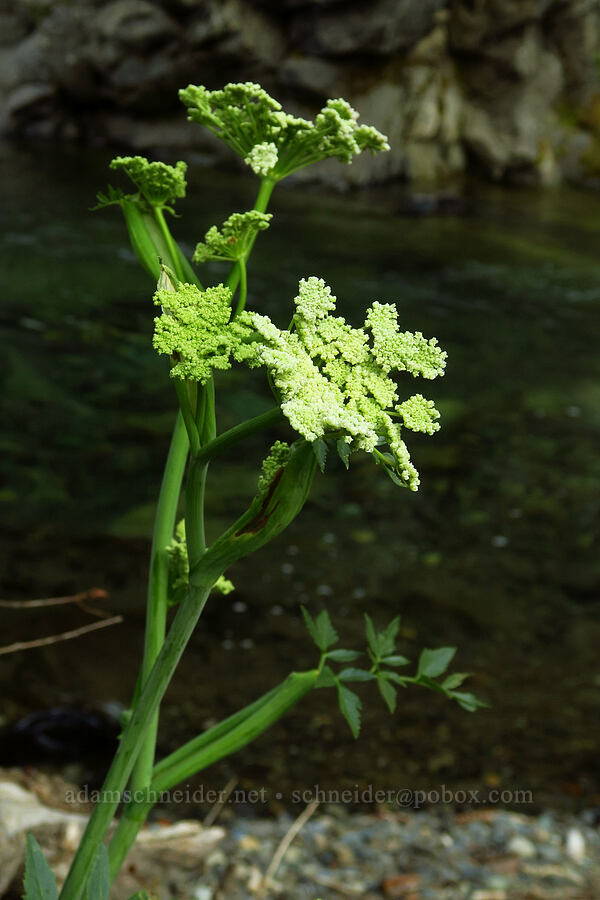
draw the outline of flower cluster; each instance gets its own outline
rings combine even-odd
[[[249,252],[258,232],[268,228],[272,215],[252,210],[244,213],[233,213],[223,224],[220,230],[215,226],[211,227],[205,236],[204,242],[197,245],[192,260],[197,263],[202,263],[208,260],[234,260],[245,259]]]
[[[367,149],[374,153],[389,150],[386,137],[373,127],[358,124],[358,114],[344,99],[329,100],[313,122],[284,112],[280,104],[256,83],[248,82],[226,85],[222,90],[210,91],[202,86],[189,85],[178,94],[188,110],[188,118],[205,126],[235,152],[259,175],[276,181],[319,160],[334,157],[346,163],[351,162],[352,157]]]
[[[163,207],[179,198],[184,198],[186,194],[186,178],[187,164],[182,161],[177,162],[175,166],[156,161],[152,162],[141,156],[133,157],[116,157],[110,164],[110,168],[114,170],[123,170],[135,185],[140,193],[151,206]]]
[[[172,377],[195,380],[204,383],[210,378],[212,369],[229,369],[232,345],[239,340],[228,324],[231,316],[231,291],[222,284],[202,291],[194,285],[182,283],[174,290],[159,287],[154,298],[154,303],[162,308],[162,314],[155,318],[154,347],[159,353],[169,355],[173,360],[171,371]]]
[[[349,449],[375,453],[376,459],[385,463],[386,458],[377,448],[386,443],[391,453],[391,471],[399,482],[415,490],[420,480],[401,435],[401,426],[431,434],[438,429],[438,413],[433,404],[418,394],[403,402],[398,401],[398,389],[392,375],[403,371],[430,379],[443,374],[446,356],[434,339],[426,340],[421,333],[399,332],[395,306],[374,302],[368,311],[363,329],[352,328],[343,318],[330,315],[337,301],[323,280],[312,277],[300,282],[292,331],[280,331],[266,316],[244,311],[235,325],[238,330],[247,329],[253,340],[239,345],[234,354],[252,366],[262,365],[266,368],[279,395],[282,410],[293,428],[310,442],[332,435],[346,443]]]
[[[289,444],[285,442],[277,441],[271,447],[268,455],[262,463],[261,472],[258,481],[258,496],[264,496],[270,487],[277,472],[286,466],[290,458],[291,448]]]
[[[174,537],[166,549],[169,560],[169,605],[173,606],[181,602],[189,589],[189,562],[185,526],[185,522],[183,518],[176,526]],[[233,583],[221,574],[212,588],[224,595],[231,593],[235,588]]]
[[[213,369],[229,369],[232,358],[251,367],[266,367],[284,413],[293,429],[310,442],[333,436],[346,452],[362,450],[373,454],[396,482],[416,490],[420,481],[401,435],[402,427],[430,434],[438,430],[438,413],[433,403],[417,393],[400,403],[394,375],[401,372],[430,379],[443,374],[447,354],[440,349],[435,338],[427,339],[420,333],[400,332],[395,306],[374,302],[368,310],[363,328],[352,328],[343,318],[332,315],[337,301],[323,280],[311,277],[300,282],[292,328],[283,332],[267,317],[254,312],[244,312],[231,321],[230,291],[222,285],[202,291],[192,285],[182,284],[174,291],[158,289],[155,302],[163,307],[163,314],[156,319],[154,347],[173,358],[172,376],[207,382]],[[272,476],[270,461],[279,468],[282,464],[284,445],[276,445],[265,464],[261,484],[264,488]],[[382,445],[389,446],[390,456],[381,453]]]

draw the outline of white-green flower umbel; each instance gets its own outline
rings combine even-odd
[[[272,215],[252,210],[244,213],[233,213],[223,224],[220,230],[215,226],[211,227],[205,236],[204,242],[198,244],[194,253],[193,262],[202,263],[208,260],[236,261],[247,257],[258,232],[268,228]]]
[[[395,375],[404,372],[431,380],[444,372],[446,355],[434,338],[426,339],[421,333],[400,332],[395,306],[376,302],[369,307],[363,328],[352,328],[343,318],[332,315],[337,301],[323,280],[312,277],[300,282],[292,328],[283,332],[267,316],[245,311],[231,321],[230,291],[222,285],[202,291],[192,285],[182,284],[174,291],[158,289],[155,302],[164,308],[157,320],[153,346],[173,359],[172,376],[206,382],[214,369],[229,369],[232,360],[267,369],[283,412],[293,429],[310,442],[331,437],[348,450],[370,452],[396,482],[416,490],[420,481],[402,437],[402,428],[432,434],[439,429],[435,404],[418,393],[400,402]],[[261,486],[262,490],[273,475],[272,465],[282,465],[285,445],[276,445],[265,463]],[[390,453],[381,452],[386,444]]]
[[[277,473],[285,468],[289,460],[291,452],[291,447],[287,442],[276,441],[272,446],[267,457],[263,461],[261,469],[261,473],[258,480],[258,492],[259,496],[264,496],[268,491],[272,484]]]
[[[358,114],[344,99],[329,100],[313,122],[284,112],[280,104],[256,83],[248,82],[226,85],[222,90],[210,91],[202,86],[189,85],[178,94],[188,110],[188,118],[205,126],[216,136],[222,140],[258,174],[276,181],[319,160],[334,157],[346,163],[365,149],[373,153],[390,150],[386,137],[373,127],[358,124]]]
[[[256,174],[263,177],[270,176],[273,172],[278,161],[278,151],[276,145],[271,142],[262,142],[264,143],[254,145],[249,153],[244,160]]]
[[[187,164],[181,160],[173,166],[157,161],[152,162],[141,156],[134,157],[116,157],[110,164],[110,168],[114,170],[123,170],[135,185],[140,193],[150,205],[163,207],[179,198],[184,198],[186,194],[186,178]]]
[[[169,355],[173,361],[170,376],[198,381],[204,384],[210,377],[213,369],[230,369],[230,357],[233,343],[240,340],[228,326],[231,315],[231,291],[222,284],[202,291],[194,285],[182,283],[174,290],[158,288],[153,301],[162,308],[162,315],[156,318],[153,345],[159,353]]]
[[[261,365],[266,367],[279,394],[282,410],[294,429],[309,441],[332,436],[345,442],[351,450],[362,450],[372,453],[400,483],[417,490],[419,479],[401,435],[401,426],[430,434],[438,429],[438,413],[433,404],[419,394],[399,403],[397,384],[391,375],[402,372],[431,379],[443,374],[446,356],[434,338],[427,340],[421,333],[399,332],[395,306],[375,303],[369,308],[363,329],[352,328],[342,318],[329,315],[335,308],[335,298],[323,280],[312,277],[300,282],[292,331],[281,331],[267,317],[245,311],[232,326],[242,334],[245,328],[249,339],[232,350],[235,356],[252,366]],[[387,443],[391,454],[390,460],[378,448]]]

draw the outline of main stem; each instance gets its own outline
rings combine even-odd
[[[159,497],[151,560],[151,580],[148,597],[148,618],[140,693],[103,786],[104,798],[95,807],[61,892],[61,900],[76,900],[84,888],[97,847],[102,841],[119,804],[119,800],[138,757],[140,761],[132,783],[143,788],[149,787],[155,751],[158,713],[161,700],[213,586],[190,588],[190,594],[181,605],[165,641],[166,601],[159,600],[168,574],[168,558],[165,575],[162,556],[157,571],[160,577],[153,583],[155,552],[161,545],[164,549],[171,540],[188,448],[183,416],[179,413]],[[176,276],[183,280],[178,253],[161,209],[156,208],[156,219],[170,253]],[[262,179],[254,209],[262,212],[266,210],[275,182],[268,179]],[[206,410],[202,442],[207,443],[214,438],[214,392],[212,396],[213,409]],[[240,269],[235,265],[226,282],[234,292],[240,279]],[[123,836],[130,843],[141,824],[140,820],[132,823]],[[197,553],[204,543],[203,526],[194,541]],[[206,476],[206,464],[198,467],[198,480],[202,483]],[[168,511],[173,513],[172,523],[166,542],[162,543],[167,531]],[[161,512],[163,486],[165,493]],[[154,655],[154,666],[149,662]],[[171,449],[174,455],[170,463]]]
[[[212,579],[210,584],[192,588],[180,607],[154,665],[133,709],[131,718],[122,735],[118,749],[105,780],[99,801],[94,808],[60,895],[61,900],[76,900],[84,889],[98,846],[102,842],[118,806],[144,739],[153,721],[165,692],[206,602],[212,585]]]
[[[169,560],[167,548],[172,539],[175,526],[180,491],[188,453],[188,437],[181,412],[178,412],[160,489],[153,531],[147,598],[145,641],[140,685],[143,687],[158,656],[165,639],[168,595]],[[150,781],[154,764],[155,747],[158,728],[158,713],[151,722],[132,777],[132,789],[136,790],[147,785]]]

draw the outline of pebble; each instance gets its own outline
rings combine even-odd
[[[213,896],[213,891],[208,887],[200,885],[195,888],[193,892],[193,897],[197,900],[212,900]]]
[[[580,864],[584,862],[586,855],[586,851],[585,840],[581,832],[575,828],[570,828],[567,834],[566,849],[569,856],[573,861]]]
[[[600,896],[600,833],[588,824],[584,813],[579,816],[546,812],[536,818],[496,808],[475,809],[460,813],[431,809],[412,812],[383,811],[379,814],[351,812],[341,805],[332,805],[315,813],[297,835],[274,876],[274,883],[264,896],[312,900],[341,900],[345,897],[360,897],[364,900],[484,900],[597,900]],[[250,900],[258,871],[265,873],[277,847],[295,819],[287,813],[276,819],[244,820],[244,836],[241,841],[238,821],[221,823],[230,830],[220,848],[238,874],[227,884],[226,900]],[[211,889],[214,897],[222,897],[217,871],[207,866],[202,883]],[[254,880],[247,874],[252,869]]]
[[[258,894],[269,900],[339,900],[349,896],[369,900],[583,900],[600,899],[600,832],[588,810],[577,815],[547,811],[537,816],[483,806],[457,813],[447,806],[416,811],[381,809],[379,813],[351,811],[339,803],[319,807],[294,837],[267,886],[263,880],[279,846],[303,809],[299,807],[274,817],[238,818],[231,808],[223,807],[217,828],[202,829],[197,822],[181,822],[168,825],[169,862],[152,850],[152,878],[165,889],[154,893],[162,900],[177,896],[198,900],[253,900]],[[83,816],[52,807],[46,808],[32,792],[13,781],[5,783],[5,807],[0,810],[0,839],[15,812],[14,796],[28,795],[36,815],[77,821],[83,828]],[[146,845],[160,840],[164,825],[158,820],[142,833]],[[64,790],[40,774],[45,796],[64,797]],[[62,835],[61,853],[66,851],[78,841],[67,830]],[[21,800],[17,808],[23,828],[32,826],[30,816],[23,825]],[[177,872],[177,890],[170,888],[172,873]],[[114,896],[121,900],[132,896],[129,892]]]
[[[520,835],[515,835],[509,842],[507,848],[509,852],[523,858],[531,858],[537,855],[536,845],[529,839]]]

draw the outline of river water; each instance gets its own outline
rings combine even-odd
[[[401,186],[343,195],[309,186],[275,192],[272,227],[258,242],[250,268],[249,305],[285,325],[300,276],[320,275],[334,288],[340,313],[358,325],[370,301],[397,302],[402,327],[436,336],[449,355],[445,378],[412,386],[437,401],[443,429],[432,438],[409,435],[407,441],[423,481],[417,495],[395,487],[367,457],[320,475],[304,513],[278,541],[232,571],[235,593],[211,600],[169,693],[164,711],[161,750],[167,750],[271,687],[291,669],[312,667],[315,658],[298,614],[300,602],[315,611],[327,606],[346,644],[362,645],[362,612],[381,623],[402,614],[401,651],[414,660],[422,646],[457,645],[456,669],[473,672],[472,689],[492,705],[472,716],[424,690],[406,690],[392,719],[374,693],[365,690],[363,735],[354,743],[328,692],[318,692],[253,746],[207,773],[205,783],[220,786],[231,777],[289,799],[295,787],[369,784],[385,788],[531,789],[534,805],[600,806],[598,751],[600,739],[600,566],[598,555],[600,376],[600,198],[576,190],[513,190],[466,185],[461,200],[419,216]],[[125,614],[125,624],[64,644],[0,657],[3,720],[7,725],[29,712],[59,706],[128,704],[142,641],[144,588],[153,506],[173,418],[174,400],[164,364],[152,351],[152,286],[136,264],[117,211],[87,212],[107,178],[107,152],[4,147],[1,251],[3,279],[2,596],[14,600],[61,595],[97,586],[110,591],[106,607]],[[255,182],[195,165],[174,231],[188,253],[210,225],[253,204]],[[252,495],[265,444],[257,440],[211,467],[207,527],[214,538]],[[217,378],[219,427],[265,409],[269,399],[261,378],[234,371]],[[49,612],[3,612],[3,644],[52,634],[90,621],[81,611],[63,607]],[[203,280],[225,277],[216,264]],[[72,766],[66,774],[84,778],[85,771]]]

